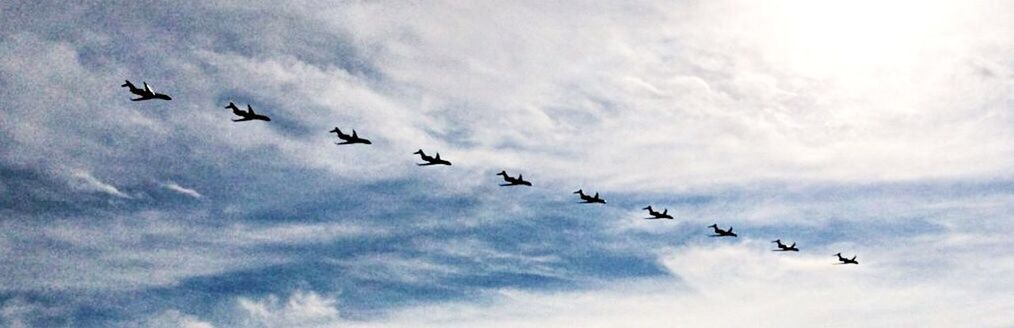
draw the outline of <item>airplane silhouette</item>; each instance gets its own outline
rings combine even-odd
[[[511,177],[504,171],[502,171],[496,175],[502,176],[505,181],[509,183],[505,184],[500,184],[500,186],[518,186],[516,185],[533,186],[530,182],[524,180],[521,174],[516,178]]]
[[[353,128],[353,133],[351,136],[341,132],[337,126],[332,130],[328,132],[332,133],[336,133],[339,139],[343,140],[345,142],[337,143],[337,145],[356,144],[373,144],[368,139],[360,138],[357,134]]]
[[[653,217],[647,218],[644,219],[674,219],[671,215],[667,214],[667,208],[666,210],[665,208],[663,212],[658,212],[653,210],[651,206],[650,205],[641,209],[646,210],[648,210],[649,214]]]
[[[428,163],[417,163],[418,166],[441,165],[449,165],[447,166],[453,165],[449,161],[441,159],[439,153],[434,156],[428,156],[421,149],[416,152],[412,154],[417,154],[421,156],[421,159]]]
[[[840,252],[834,255],[838,256],[838,260],[842,263],[836,263],[839,264],[854,264],[858,265],[859,263],[860,262],[856,261],[856,257],[854,254],[853,258],[849,259],[842,257]]]
[[[737,234],[733,232],[733,227],[731,227],[727,230],[723,230],[719,228],[718,228],[717,224],[713,224],[708,227],[713,228],[715,234],[713,235],[709,235],[709,237],[738,237],[738,235]]]
[[[123,87],[128,87],[130,92],[141,97],[139,98],[130,99],[133,101],[139,101],[155,99],[172,100],[172,98],[165,94],[157,93],[145,82],[143,82],[145,88],[141,89],[136,87],[128,80],[125,80],[125,83],[120,86]]]
[[[243,117],[239,119],[233,119],[232,122],[237,122],[255,120],[271,121],[271,119],[264,115],[256,114],[252,108],[248,103],[247,107],[247,111],[243,111],[238,108],[232,101],[224,108],[231,109],[234,114]]]
[[[583,190],[578,189],[580,190],[574,192],[574,194],[579,194],[580,198],[584,201],[580,203],[597,203],[606,204],[605,200],[600,198],[598,193],[595,193],[594,196],[589,196],[583,193]]]
[[[777,240],[772,241],[772,243],[776,243],[779,249],[772,251],[794,251],[798,252],[800,250],[794,246],[797,244],[793,241],[792,245],[787,246],[782,243],[780,239],[775,239]]]

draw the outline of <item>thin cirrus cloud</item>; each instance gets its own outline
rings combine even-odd
[[[132,197],[122,192],[114,186],[104,182],[91,175],[89,172],[83,171],[77,171],[71,174],[70,183],[71,187],[77,190],[88,192],[97,192],[106,194],[121,198],[130,198]]]
[[[162,185],[166,188],[170,190],[190,197],[199,199],[203,197],[197,190],[189,188],[184,187],[174,182],[170,181]]]

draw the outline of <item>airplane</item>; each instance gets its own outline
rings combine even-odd
[[[339,139],[343,140],[345,142],[337,143],[335,144],[339,145],[354,144],[360,143],[358,144],[373,144],[368,139],[360,138],[354,129],[352,135],[343,134],[337,126],[332,130],[328,132],[332,133],[336,133]]]
[[[842,263],[836,263],[839,264],[854,264],[858,265],[859,263],[860,262],[856,261],[856,257],[854,254],[853,258],[849,259],[842,257],[840,252],[834,255],[838,256],[838,260]]]
[[[428,156],[421,149],[416,152],[412,153],[420,155],[423,161],[428,163],[417,163],[418,166],[441,165],[449,165],[447,166],[453,165],[449,161],[441,159],[439,153],[434,156]]]
[[[139,98],[130,99],[133,101],[139,101],[155,99],[160,99],[168,101],[173,99],[171,97],[165,94],[157,93],[145,82],[143,82],[145,88],[141,89],[136,87],[128,80],[125,80],[125,83],[120,86],[123,87],[128,87],[130,92],[141,97]]]
[[[738,235],[737,234],[733,232],[733,227],[731,227],[727,230],[723,230],[719,228],[718,228],[717,224],[713,224],[708,227],[713,228],[715,234],[713,235],[709,235],[709,237],[738,237]]]
[[[651,206],[650,205],[641,209],[646,210],[648,210],[649,214],[653,217],[647,218],[644,219],[674,219],[671,215],[667,214],[667,208],[666,210],[665,208],[663,212],[658,212],[653,210]]]
[[[524,180],[521,174],[516,178],[511,177],[504,171],[502,171],[496,175],[502,176],[505,181],[509,183],[505,184],[500,184],[500,186],[518,186],[516,185],[533,186],[530,182]]]
[[[271,119],[264,115],[256,114],[252,108],[248,103],[247,107],[247,111],[243,111],[238,108],[232,101],[224,108],[231,109],[234,114],[243,117],[240,119],[233,119],[232,122],[237,122],[255,120],[271,121]]]
[[[777,240],[772,241],[772,243],[776,243],[779,249],[772,251],[794,251],[798,252],[800,250],[794,246],[797,244],[793,241],[792,245],[787,246],[782,243],[780,239],[775,239]]]
[[[580,190],[574,192],[574,194],[579,194],[580,198],[584,201],[580,203],[597,203],[606,204],[605,200],[600,198],[598,193],[597,193],[593,196],[584,195],[583,190],[578,189]]]

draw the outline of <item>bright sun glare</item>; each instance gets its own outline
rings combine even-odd
[[[953,18],[961,1],[877,1],[866,0],[840,1],[818,0],[814,1],[783,1],[770,11],[774,15],[767,17],[774,27],[772,38],[778,41],[768,45],[775,55],[792,61],[790,66],[802,74],[818,77],[830,77],[883,70],[893,67],[912,67],[932,53],[953,34]]]

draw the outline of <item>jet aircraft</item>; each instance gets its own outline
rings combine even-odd
[[[139,101],[155,99],[172,100],[172,98],[168,95],[155,92],[146,82],[143,82],[144,88],[138,88],[128,80],[125,80],[125,83],[120,86],[123,87],[128,87],[130,92],[141,97],[132,99],[130,100],[135,101]]]
[[[713,228],[715,234],[713,235],[709,235],[709,237],[738,237],[738,235],[737,234],[733,232],[733,227],[731,227],[727,230],[723,230],[719,228],[718,228],[717,224],[713,224],[708,227]]]
[[[336,133],[339,139],[343,140],[345,142],[338,143],[336,142],[337,145],[358,144],[372,144],[372,142],[367,139],[362,138],[358,137],[357,133],[353,128],[353,133],[350,135],[342,133],[338,127],[336,127],[332,130],[328,132],[332,133]]]
[[[255,113],[251,106],[248,103],[246,112],[241,110],[232,102],[224,108],[232,109],[233,113],[243,118],[238,119],[233,119],[232,122],[237,122],[255,120],[272,121],[269,117]]]
[[[447,166],[453,165],[449,161],[441,159],[439,153],[434,156],[429,156],[424,153],[422,149],[417,150],[419,151],[412,153],[420,155],[422,160],[427,163],[417,163],[418,166],[441,165],[449,165]]]
[[[496,175],[502,176],[507,183],[505,184],[500,184],[500,186],[516,186],[520,185],[527,186],[533,186],[530,182],[524,180],[522,175],[520,173],[517,178],[511,177],[504,171],[502,171]]]
[[[649,213],[652,217],[645,219],[674,219],[671,215],[667,214],[667,208],[666,210],[665,208],[663,212],[658,212],[654,210],[653,209],[650,205],[641,209],[646,210],[648,210]]]
[[[583,201],[580,203],[597,203],[606,204],[606,201],[604,199],[600,198],[598,193],[596,193],[592,196],[589,196],[583,193],[583,190],[578,189],[580,190],[574,192],[574,194],[579,194],[579,196]]]

